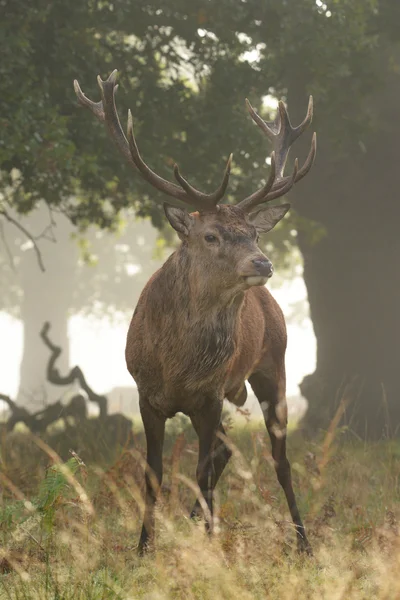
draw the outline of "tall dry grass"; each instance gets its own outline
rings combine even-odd
[[[171,423],[166,441],[164,482],[157,513],[157,544],[155,553],[141,560],[135,553],[143,511],[144,438],[139,428],[135,433],[135,450],[121,450],[118,459],[109,465],[84,465],[76,455],[64,463],[43,443],[23,433],[14,434],[3,441],[1,453],[0,558],[0,598],[62,600],[128,598],[165,599],[251,599],[256,598],[303,599],[400,599],[400,539],[398,534],[399,500],[400,444],[389,440],[375,444],[341,442],[341,431],[336,429],[317,442],[305,442],[294,434],[289,439],[289,453],[299,504],[315,552],[312,559],[296,555],[295,535],[283,494],[277,482],[271,461],[269,442],[262,423],[235,422],[229,432],[235,455],[217,487],[216,500],[218,519],[216,535],[209,540],[201,523],[191,523],[187,516],[197,491],[194,479],[197,445],[194,435],[182,419]]]

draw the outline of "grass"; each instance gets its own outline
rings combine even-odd
[[[74,455],[65,463],[57,464],[57,456],[44,444],[21,432],[8,437],[1,446],[0,561],[0,599],[92,600],[140,598],[151,599],[297,599],[400,599],[400,539],[398,534],[399,502],[400,445],[392,440],[368,445],[340,441],[341,432],[337,430],[335,438],[306,443],[295,433],[289,438],[289,453],[299,505],[314,551],[312,559],[296,555],[295,537],[288,510],[271,463],[269,442],[262,423],[236,420],[228,433],[234,447],[234,455],[217,488],[216,499],[218,518],[217,532],[213,539],[208,539],[201,524],[194,524],[186,517],[195,497],[194,476],[198,443],[184,418],[170,422],[165,445],[164,482],[157,513],[157,546],[154,554],[143,559],[138,558],[135,551],[143,512],[143,461],[145,444],[142,431],[136,425],[134,450],[122,450],[113,464],[85,465]]]

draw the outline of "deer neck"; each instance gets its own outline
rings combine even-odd
[[[168,364],[168,373],[174,373],[174,382],[183,389],[192,391],[199,389],[217,375],[223,381],[226,366],[232,358],[235,352],[240,324],[240,315],[245,293],[232,293],[214,292],[205,285],[201,286],[198,272],[192,267],[188,253],[177,251],[165,264],[162,270],[158,300],[158,309],[156,306],[153,321],[158,330],[154,332],[159,334],[159,317],[163,315],[167,340],[173,339],[177,350],[165,359]]]
[[[176,306],[182,314],[182,310],[189,313],[191,318],[196,320],[201,319],[221,316],[222,313],[229,313],[233,318],[239,314],[244,300],[244,291],[239,288],[228,288],[221,285],[211,284],[203,270],[202,266],[198,266],[196,262],[192,260],[186,248],[183,245],[172,257],[176,260],[171,261],[170,269],[173,271],[172,280],[174,280],[179,291],[176,297],[177,302]]]

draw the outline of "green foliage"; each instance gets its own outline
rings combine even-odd
[[[72,506],[78,505],[73,500],[71,482],[76,482],[76,477],[84,465],[74,452],[72,457],[66,463],[58,463],[47,469],[45,476],[40,483],[36,496],[30,501],[1,502],[0,507],[0,540],[5,553],[0,555],[0,570],[2,565],[1,561],[7,556],[7,550],[14,545],[22,544],[27,537],[31,539],[43,553],[42,558],[48,561],[52,545],[52,541],[55,525],[57,512],[68,503]],[[38,539],[34,536],[38,534]]]
[[[70,492],[70,480],[75,476],[82,466],[82,462],[77,456],[73,456],[65,463],[56,464],[50,467],[46,472],[45,478],[40,485],[37,498],[35,502],[36,507],[41,517],[42,526],[49,532],[52,530],[57,509],[60,504]]]
[[[173,163],[177,160],[189,175],[196,171],[195,181],[203,187],[214,186],[221,176],[223,160],[231,150],[237,127],[235,116],[240,105],[242,131],[252,131],[243,114],[243,89],[250,89],[257,74],[248,66],[240,65],[239,58],[244,45],[232,34],[229,44],[200,38],[198,30],[203,20],[213,18],[214,7],[209,16],[189,3],[130,3],[121,2],[117,4],[82,2],[67,7],[61,0],[47,4],[37,0],[33,3],[5,1],[7,18],[2,20],[0,42],[7,52],[1,68],[0,167],[9,176],[4,180],[10,185],[12,168],[21,171],[22,179],[13,196],[13,207],[25,214],[42,198],[50,205],[62,208],[80,226],[96,223],[103,227],[111,227],[118,211],[140,197],[142,214],[150,214],[157,225],[161,224],[161,210],[148,202],[149,188],[137,177],[133,177],[130,169],[110,146],[106,133],[85,111],[77,109],[72,86],[73,79],[78,78],[87,94],[95,98],[99,95],[95,79],[99,71],[104,78],[116,65],[121,73],[119,100],[122,115],[126,115],[128,104],[132,106],[142,153],[157,172],[170,176]],[[189,66],[189,74],[182,71]]]
[[[268,152],[263,139],[245,116],[243,102],[246,95],[258,105],[262,95],[270,93],[284,96],[301,87],[305,106],[307,92],[315,94],[317,127],[322,137],[336,139],[343,149],[368,126],[368,109],[362,99],[380,83],[376,51],[392,22],[390,10],[397,15],[398,7],[379,0],[343,0],[327,5],[308,0],[292,3],[270,0],[261,4],[252,0],[237,5],[236,1],[151,0],[146,2],[80,2],[67,5],[61,0],[50,3],[3,0],[4,16],[0,28],[0,42],[5,53],[0,70],[0,168],[6,175],[2,184],[10,183],[12,168],[20,170],[23,179],[13,195],[13,206],[19,213],[27,213],[39,199],[62,209],[81,227],[94,223],[111,228],[121,207],[134,204],[160,227],[162,220],[161,208],[148,200],[160,198],[122,162],[101,127],[85,110],[77,109],[71,81],[76,77],[89,97],[99,98],[95,77],[99,71],[104,78],[116,66],[120,71],[119,101],[123,122],[128,105],[132,106],[142,155],[156,171],[169,178],[175,160],[196,185],[206,190],[216,186],[221,176],[223,161],[232,149],[236,154],[230,192],[236,199],[255,187],[266,175],[262,158]]]
[[[263,158],[270,150],[246,117],[243,102],[246,95],[258,106],[263,95],[297,97],[294,112],[303,113],[308,92],[314,94],[316,108],[315,123],[321,139],[335,142],[336,156],[358,146],[375,119],[366,98],[379,87],[381,66],[380,50],[399,36],[393,25],[400,13],[397,4],[386,0],[345,0],[324,4],[309,0],[291,3],[278,0],[237,2],[233,0],[210,2],[202,0],[149,0],[145,2],[80,2],[67,5],[61,0],[50,3],[3,0],[4,17],[0,25],[0,42],[4,52],[0,72],[0,169],[3,173],[0,189],[12,183],[13,168],[22,175],[12,194],[12,207],[23,215],[41,199],[65,212],[81,227],[96,223],[102,227],[114,227],[120,208],[132,205],[159,227],[164,223],[161,206],[150,201],[162,196],[131,171],[111,145],[104,130],[87,111],[78,108],[71,85],[76,77],[89,97],[99,98],[95,75],[107,76],[115,66],[121,71],[118,101],[123,123],[129,105],[133,110],[140,149],[147,162],[160,174],[169,178],[175,161],[200,189],[213,189],[220,180],[224,160],[233,149],[235,156],[229,198],[239,199],[265,179],[266,171]]]
[[[2,537],[11,529],[18,523],[23,522],[27,518],[25,504],[23,501],[14,501],[16,502],[2,504],[0,507],[0,530]]]

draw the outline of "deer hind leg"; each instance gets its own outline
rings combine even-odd
[[[144,520],[138,547],[138,552],[141,556],[147,549],[148,550],[154,539],[155,515],[155,505],[158,492],[161,486],[163,470],[162,457],[166,419],[153,410],[151,406],[146,402],[140,401],[140,409],[145,432],[147,445],[147,464],[145,476],[145,483],[146,487],[145,496],[145,507]]]
[[[287,408],[284,388],[285,384],[284,377],[282,385],[273,381],[266,375],[260,372],[253,375],[249,378],[249,382],[260,404],[271,442],[272,450],[272,455],[278,480],[285,494],[291,516],[295,526],[296,530],[298,548],[299,552],[303,552],[312,553],[300,515],[297,505],[292,483],[290,463],[289,463],[286,452],[287,422]]]
[[[223,471],[232,455],[232,451],[228,447],[222,438],[217,435],[212,452],[212,456],[214,472],[214,489]],[[202,512],[201,506],[199,501],[197,498],[190,514],[190,518],[195,518],[200,516]],[[225,437],[226,434],[222,424],[220,424],[217,431]]]
[[[206,521],[206,530],[211,533],[213,528],[213,492],[216,484],[221,474],[231,455],[231,452],[222,439],[217,436],[218,432],[225,434],[221,421],[222,404],[218,401],[211,405],[207,404],[205,410],[194,414],[190,417],[194,428],[199,438],[199,452],[198,463],[196,473],[197,482],[208,509],[209,514],[205,515]],[[201,512],[201,508],[199,500],[197,500],[191,513],[192,518],[198,516]]]

